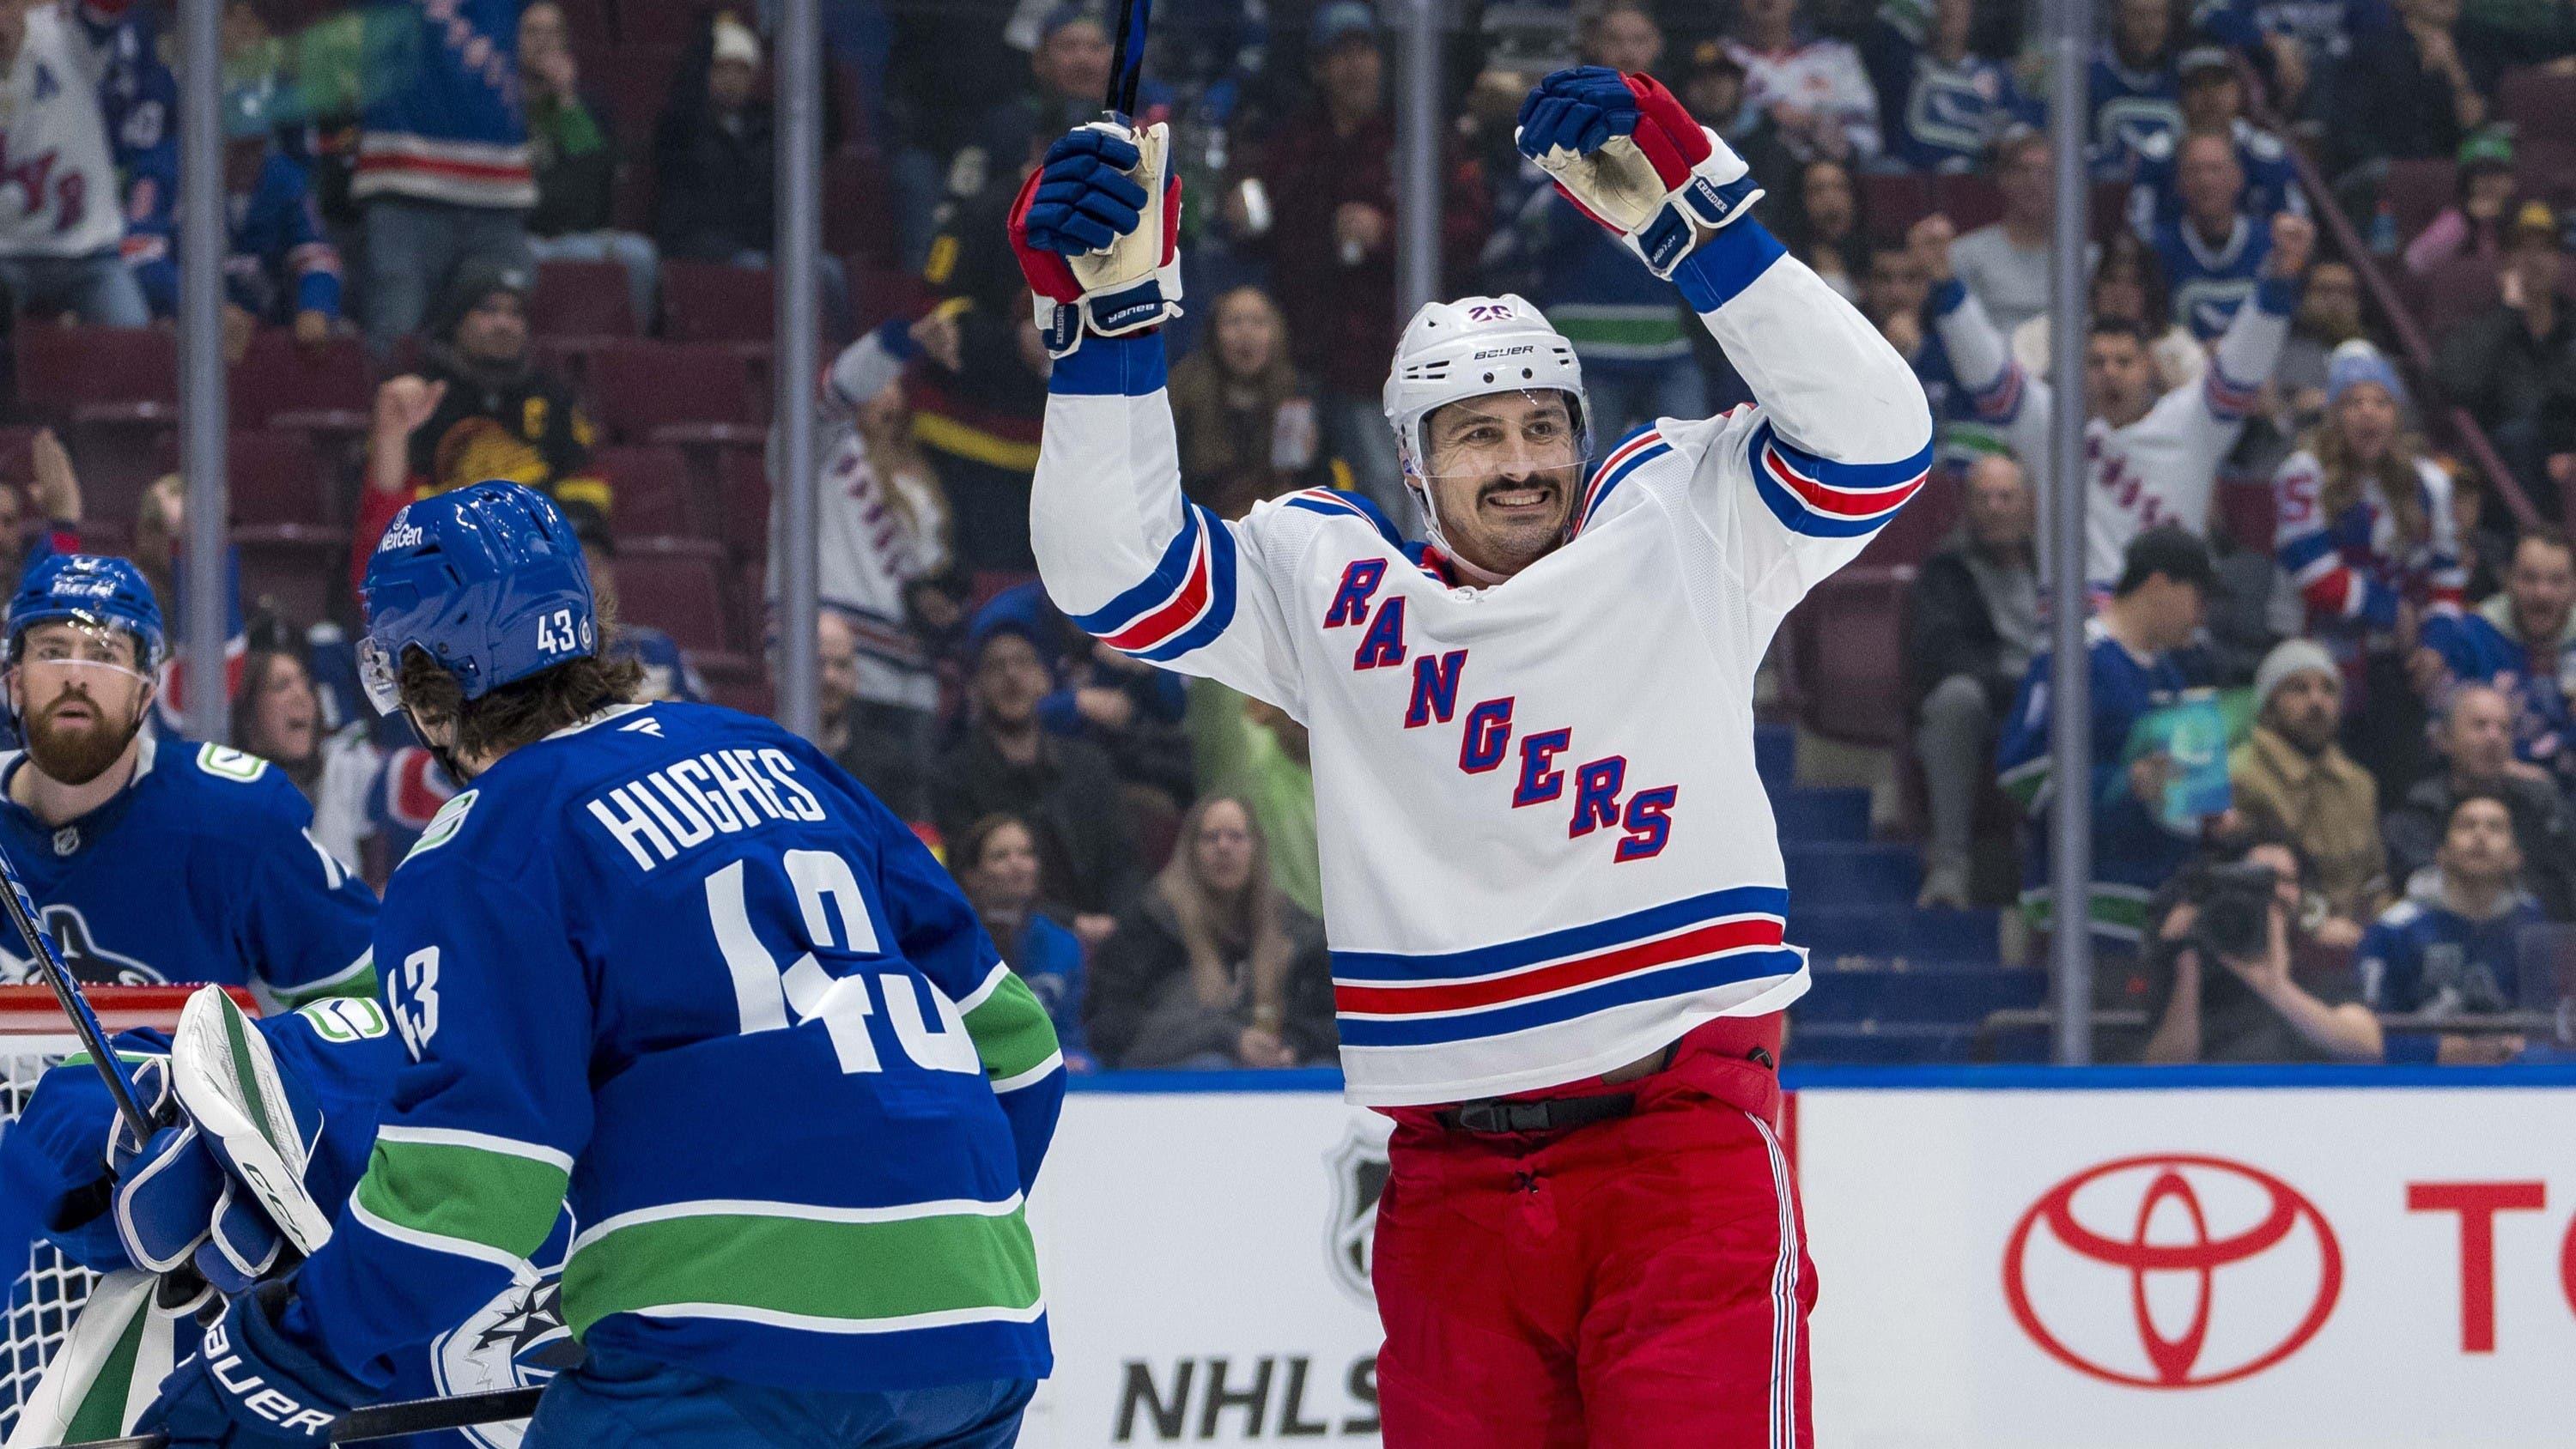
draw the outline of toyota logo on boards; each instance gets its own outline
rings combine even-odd
[[[2071,1176],[2047,1191],[2018,1221],[2005,1248],[2002,1282],[2011,1312],[2029,1337],[2056,1360],[2097,1379],[2149,1389],[2199,1388],[2244,1379],[2281,1362],[2310,1341],[2331,1313],[2342,1283],[2341,1253],[2329,1224],[2309,1200],[2278,1177],[2241,1163],[2210,1156],[2158,1154],[2109,1161]]]

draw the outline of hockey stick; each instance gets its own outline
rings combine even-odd
[[[1104,107],[1122,124],[1131,124],[1143,64],[1150,22],[1151,0],[1123,0],[1114,44],[1113,61]]]
[[[334,1443],[348,1443],[454,1429],[527,1417],[535,1411],[541,1388],[524,1388],[453,1397],[401,1401],[354,1410],[333,1425],[329,1439]],[[167,1449],[167,1435],[157,1433],[63,1445],[56,1449]]]
[[[121,1061],[111,1050],[107,1036],[37,914],[20,875],[5,850],[0,850],[0,882],[5,882],[5,908],[22,944],[53,992],[106,1085],[120,1115],[138,1143],[149,1143],[155,1128],[141,1106]]]

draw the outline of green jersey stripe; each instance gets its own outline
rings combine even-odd
[[[996,1307],[926,1312],[885,1319],[855,1320],[771,1310],[721,1303],[685,1303],[657,1304],[625,1310],[643,1316],[657,1318],[704,1318],[746,1322],[800,1331],[848,1334],[892,1333],[975,1323],[1033,1323],[1047,1312],[1043,1301],[1022,1308]]]
[[[570,1173],[562,1166],[516,1153],[449,1141],[407,1139],[397,1130],[379,1135],[353,1201],[383,1222],[421,1234],[475,1243],[522,1260],[541,1246],[559,1214]]]
[[[738,1315],[790,1315],[853,1332],[901,1330],[921,1315],[963,1315],[962,1322],[1027,1313],[1041,1303],[1035,1251],[1021,1206],[1000,1215],[974,1211],[871,1221],[823,1221],[774,1215],[712,1214],[646,1219],[640,1214],[576,1243],[562,1283],[566,1320],[576,1337],[609,1314],[693,1310],[701,1317],[728,1306]]]
[[[1002,981],[989,983],[982,1000],[965,1012],[963,1018],[988,1077],[1008,1080],[1023,1077],[1059,1051],[1058,1041],[1045,1009],[1023,979],[1006,970]]]

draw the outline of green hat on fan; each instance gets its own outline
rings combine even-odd
[[[2511,126],[2492,126],[2475,131],[2462,141],[2456,155],[2456,163],[2460,168],[2483,167],[2510,169],[2514,163],[2513,132]]]

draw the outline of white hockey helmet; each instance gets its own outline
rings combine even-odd
[[[1395,432],[1408,484],[1419,488],[1428,471],[1421,423],[1433,410],[1452,402],[1508,391],[1559,391],[1568,395],[1577,435],[1577,458],[1588,459],[1591,451],[1590,416],[1579,363],[1572,346],[1524,297],[1508,294],[1500,297],[1472,296],[1453,302],[1427,302],[1412,318],[1403,332],[1383,394],[1383,410]]]

